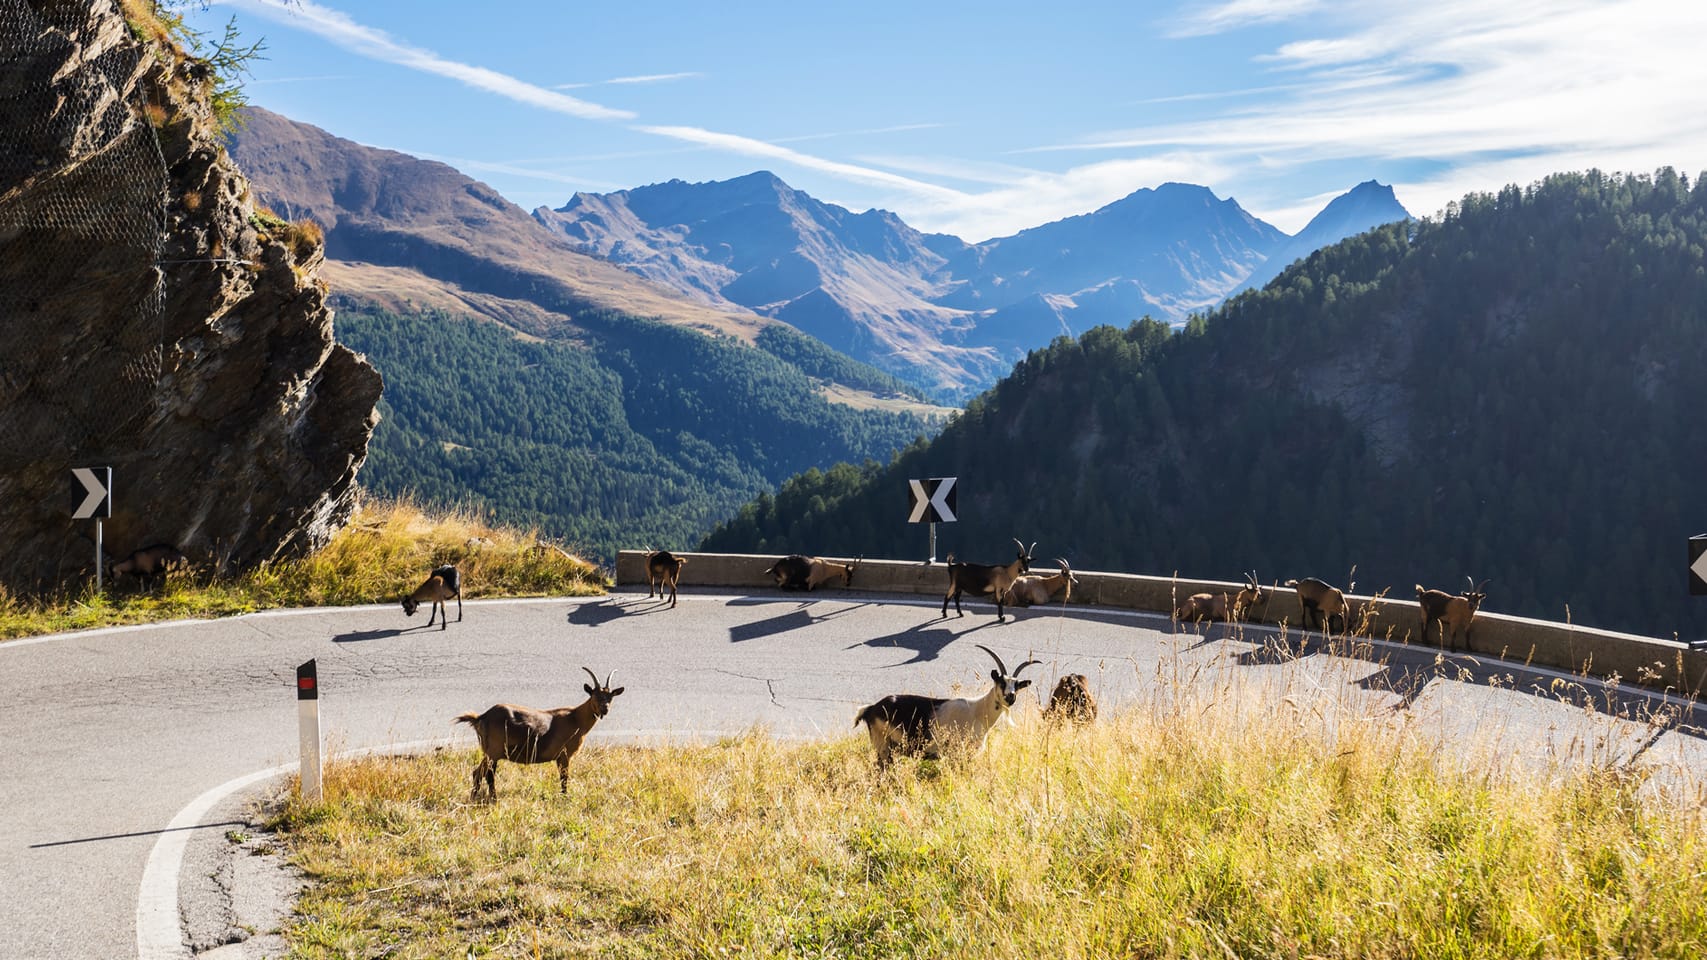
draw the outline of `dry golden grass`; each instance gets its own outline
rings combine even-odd
[[[1107,721],[1079,729],[1046,727],[1030,708],[976,758],[901,763],[880,778],[864,738],[784,744],[759,733],[705,745],[587,746],[571,762],[571,792],[559,797],[553,768],[501,766],[496,804],[468,802],[472,749],[330,765],[323,805],[289,804],[278,819],[296,859],[314,881],[287,936],[297,957],[816,957],[885,958],[1330,957],[1334,958],[1695,957],[1707,950],[1707,847],[1698,784],[1685,793],[1652,790],[1641,771],[1597,762],[1544,770],[1504,765],[1488,751],[1450,762],[1419,726],[1402,718],[1333,716],[1348,706],[1265,703],[1262,689],[1161,689]]]
[[[158,589],[140,589],[129,584],[109,584],[106,592],[96,593],[91,583],[79,591],[40,597],[17,596],[0,587],[0,639],[98,627],[174,619],[220,617],[279,607],[338,606],[393,601],[417,587],[434,565],[454,562],[462,569],[465,598],[586,595],[604,592],[609,581],[602,569],[540,540],[537,532],[494,527],[474,511],[431,512],[405,500],[366,504],[324,548],[304,558],[267,565],[232,578],[216,577],[195,569],[168,574]]]

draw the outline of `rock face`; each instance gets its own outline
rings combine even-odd
[[[74,519],[73,467],[112,466],[114,514],[103,528],[109,558],[158,542],[172,543],[193,559],[223,572],[306,550],[323,543],[353,509],[353,483],[377,417],[381,378],[367,362],[334,342],[325,286],[315,275],[322,255],[318,235],[256,212],[247,184],[223,149],[208,106],[205,69],[157,43],[139,42],[117,9],[105,1],[0,0],[0,204],[0,423],[0,582],[26,589],[92,572],[94,522]]]

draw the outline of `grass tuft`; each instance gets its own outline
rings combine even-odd
[[[18,595],[0,585],[0,639],[99,627],[175,619],[223,617],[282,607],[341,606],[394,601],[420,584],[433,566],[454,562],[462,569],[464,598],[587,595],[603,592],[609,582],[600,568],[540,540],[537,530],[520,531],[491,526],[472,510],[429,512],[406,500],[366,504],[324,548],[304,558],[265,565],[234,577],[218,577],[196,568],[168,573],[157,587],[146,589],[128,583],[108,583],[105,593],[97,593],[92,584],[43,596]]]

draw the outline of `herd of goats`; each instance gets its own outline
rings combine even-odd
[[[1041,662],[1030,658],[1010,671],[997,653],[979,643],[995,664],[989,675],[993,685],[977,698],[953,698],[894,693],[859,710],[853,724],[866,724],[880,770],[887,768],[896,752],[935,758],[954,748],[977,751],[1031,681],[1018,678],[1026,668]],[[475,729],[483,756],[473,773],[473,797],[495,800],[495,772],[500,760],[524,764],[557,763],[561,792],[567,793],[568,763],[596,722],[607,714],[612,700],[625,691],[583,667],[593,682],[583,686],[589,698],[577,706],[545,710],[500,703],[481,713],[467,712],[454,719]],[[1003,621],[1005,605],[1026,606],[1050,603],[1058,593],[1065,603],[1076,580],[1066,560],[1058,559],[1059,573],[1045,576],[1030,573],[1033,551],[1016,538],[1017,558],[1006,565],[971,564],[947,557],[948,585],[940,614],[946,618],[950,599],[961,617],[960,596],[991,596]],[[1217,620],[1234,623],[1266,605],[1272,594],[1252,572],[1241,589],[1193,594],[1177,605],[1172,614],[1179,621]],[[1424,636],[1438,623],[1444,645],[1460,634],[1468,644],[1470,626],[1485,594],[1473,581],[1462,596],[1416,586]],[[842,563],[801,555],[781,558],[765,571],[783,589],[811,591],[838,578],[849,587],[861,561]],[[1342,591],[1319,579],[1306,578],[1285,582],[1297,592],[1306,627],[1343,631],[1349,609]],[[455,565],[436,567],[426,581],[402,601],[404,612],[412,616],[424,602],[431,604],[428,626],[442,613],[441,630],[448,625],[448,600],[456,599],[461,622],[461,577]],[[1045,720],[1081,723],[1096,719],[1097,706],[1084,673],[1062,676],[1044,712]],[[650,599],[669,590],[669,607],[676,607],[678,581],[688,558],[656,550],[645,555]]]

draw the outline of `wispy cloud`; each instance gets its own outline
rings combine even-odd
[[[865,166],[838,161],[803,153],[771,142],[689,126],[660,126],[638,125],[633,128],[642,132],[706,146],[751,157],[779,161],[856,182],[897,190],[917,198],[941,201],[963,199],[963,195],[958,191]]]
[[[611,109],[534,85],[500,72],[447,59],[432,52],[397,41],[383,31],[360,24],[343,13],[306,0],[226,0],[231,5],[260,14],[279,23],[307,30],[353,53],[365,57],[456,80],[468,86],[551,111],[585,119],[602,120],[633,119],[633,112]]]
[[[1699,91],[1707,87],[1707,60],[1698,55],[1700,39],[1707,34],[1707,4],[1678,5],[1664,0],[1512,0],[1492,8],[1476,0],[1439,0],[1426,4],[1380,0],[1341,14],[1338,31],[1280,45],[1263,60],[1300,78],[1301,88],[1286,96],[1193,122],[1139,127],[1031,149],[1038,152],[1078,151],[1135,152],[1193,149],[1237,170],[1294,169],[1318,162],[1392,162],[1426,166],[1435,171],[1414,182],[1396,184],[1401,200],[1418,213],[1430,213],[1466,192],[1531,181],[1552,172],[1589,166],[1642,171],[1666,164],[1700,163],[1707,154],[1707,113],[1698,108]],[[1294,203],[1276,209],[1291,219],[1300,213]]]
[[[556,90],[579,89],[595,86],[614,85],[633,85],[662,83],[686,79],[700,78],[706,75],[700,72],[681,72],[617,77],[598,81],[559,84],[551,88]]]
[[[945,125],[941,123],[908,123],[875,128],[838,131],[770,138],[770,143],[788,143],[830,139],[853,136],[882,135],[892,133],[941,128]]]
[[[1180,17],[1173,25],[1170,36],[1177,37],[1204,36],[1243,27],[1292,19],[1320,8],[1323,0],[1230,0],[1225,2],[1198,8]]]

